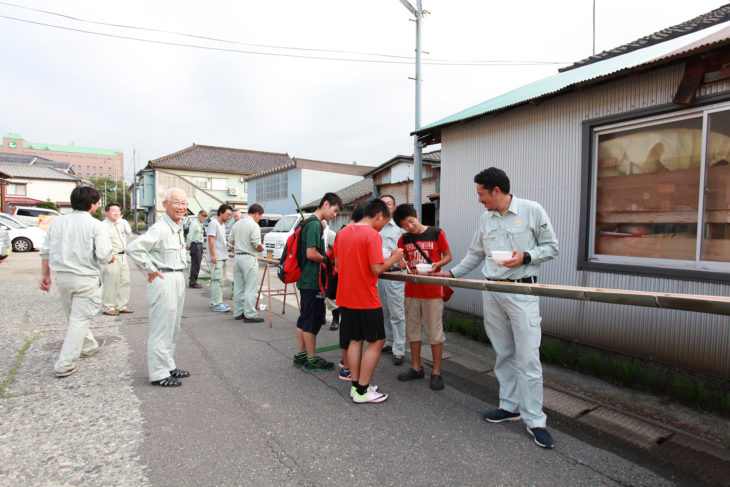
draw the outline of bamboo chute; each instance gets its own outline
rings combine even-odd
[[[519,283],[499,281],[478,280],[395,273],[388,272],[381,275],[380,278],[397,281],[446,286],[476,290],[531,295],[584,301],[608,303],[666,309],[682,310],[715,314],[730,315],[730,297],[720,296],[709,296],[611,289],[569,286],[535,283]]]

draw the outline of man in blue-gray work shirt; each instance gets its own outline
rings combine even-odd
[[[466,255],[451,271],[440,271],[437,275],[452,277],[464,276],[483,262],[482,272],[488,280],[536,283],[541,263],[557,257],[559,252],[557,239],[545,210],[536,202],[518,198],[510,194],[510,182],[505,172],[491,166],[474,176],[479,202],[486,208]],[[546,416],[542,410],[543,388],[539,349],[541,338],[539,303],[537,296],[487,291],[483,293],[484,327],[497,355],[494,370],[500,384],[500,408],[483,413],[484,420],[494,423],[523,419],[536,444],[544,448],[553,448],[554,442],[546,427]],[[511,256],[497,263],[491,256],[491,251],[511,251]]]

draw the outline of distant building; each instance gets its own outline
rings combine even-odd
[[[3,195],[2,212],[8,212],[11,206],[36,206],[49,200],[57,205],[63,211],[71,211],[70,202],[70,195],[74,188],[84,183],[82,179],[74,175],[52,167],[36,165],[5,163],[0,161],[0,173],[5,173],[7,176],[3,185]]]
[[[105,178],[119,180],[123,180],[124,174],[124,158],[123,151],[119,150],[68,145],[51,144],[26,141],[19,133],[9,133],[3,137],[1,151],[8,154],[33,155],[61,163],[68,163],[75,174],[84,178]]]
[[[164,212],[162,201],[164,193],[168,188],[177,187],[185,191],[188,197],[189,211],[192,215],[202,209],[209,211],[225,203],[243,211],[247,211],[249,200],[248,186],[245,178],[255,173],[288,166],[294,162],[287,154],[256,151],[194,144],[178,152],[149,161],[148,165],[137,173],[137,208],[148,211],[147,223],[152,223],[162,216]]]
[[[405,203],[414,204],[414,156],[397,155],[366,173],[365,176],[372,178],[376,196],[387,194],[393,196],[397,205]],[[422,214],[420,218],[425,225],[438,225],[439,196],[441,163],[441,150],[431,151],[422,155]]]
[[[320,198],[327,192],[334,192],[344,187],[361,181],[363,177],[372,167],[353,164],[346,164],[298,158],[294,158],[286,165],[255,173],[247,178],[250,200],[264,206],[265,211],[283,214],[291,214],[297,211],[292,195],[293,193],[300,205]]]

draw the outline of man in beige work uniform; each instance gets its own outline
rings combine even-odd
[[[103,344],[104,340],[97,342],[89,328],[92,318],[100,312],[101,300],[101,274],[100,265],[112,262],[115,258],[108,235],[101,223],[92,216],[97,210],[101,196],[94,187],[82,186],[74,189],[71,194],[72,213],[55,218],[51,223],[40,254],[42,259],[42,273],[40,281],[40,289],[48,292],[52,283],[51,270],[56,271],[56,281],[62,305],[68,321],[68,330],[58,360],[55,365],[56,377],[66,377],[77,371],[79,356],[88,357],[96,354]]]
[[[105,315],[117,316],[121,313],[133,313],[132,309],[128,308],[130,293],[130,282],[129,269],[125,254],[127,238],[131,233],[131,229],[127,221],[121,218],[121,208],[118,203],[113,202],[106,205],[105,210],[106,218],[102,223],[109,235],[115,257],[115,261],[102,267],[102,310]]]
[[[150,305],[149,317],[148,360],[149,379],[152,384],[164,387],[174,387],[182,385],[180,378],[189,377],[189,372],[176,368],[174,354],[179,331],[185,295],[185,283],[186,255],[184,235],[181,220],[187,210],[187,199],[185,193],[177,188],[171,188],[164,192],[163,201],[165,215],[144,233],[127,246],[126,253],[138,267],[146,273],[148,282],[146,292]]]
[[[229,237],[229,243],[234,246],[234,266],[233,273],[235,294],[234,299],[234,311],[235,319],[250,323],[263,322],[264,320],[258,317],[255,305],[257,293],[258,262],[255,255],[264,250],[261,240],[260,228],[258,223],[264,212],[262,205],[254,204],[248,208],[248,215],[235,223]]]

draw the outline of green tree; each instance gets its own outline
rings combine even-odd
[[[100,193],[102,196],[101,205],[102,207],[111,202],[116,202],[123,206],[122,210],[127,209],[130,205],[130,192],[126,184],[122,181],[104,178],[89,178],[89,180]]]
[[[59,207],[49,199],[46,200],[48,201],[42,202],[42,203],[38,205],[38,207],[43,208],[49,209],[57,211],[60,211]]]

